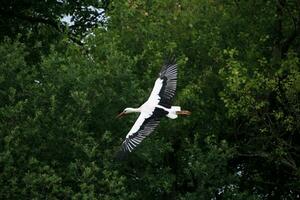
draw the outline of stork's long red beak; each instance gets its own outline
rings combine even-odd
[[[116,118],[120,118],[126,114],[123,112],[119,113],[116,117]]]

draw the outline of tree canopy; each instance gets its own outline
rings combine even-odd
[[[300,199],[300,71],[300,3],[296,0],[251,1],[179,0],[152,1],[132,0],[106,1],[32,1],[19,0],[15,1],[3,1],[0,5],[0,186],[0,199],[178,199],[182,200],[233,199],[281,199]],[[114,162],[114,156],[138,115],[134,115],[118,120],[114,119],[118,112],[126,107],[138,107],[147,99],[160,69],[167,55],[175,55],[178,65],[178,84],[174,104],[192,111],[192,115],[174,120],[163,119],[157,129],[146,139],[122,162]],[[70,17],[69,24],[62,20],[66,15]]]

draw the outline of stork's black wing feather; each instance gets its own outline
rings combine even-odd
[[[160,108],[155,108],[151,116],[150,116],[146,118],[141,114],[135,123],[133,127],[138,126],[138,130],[133,132],[131,130],[127,135],[125,140],[122,145],[122,151],[125,152],[131,152],[136,146],[142,142],[145,137],[152,133],[155,128],[156,128],[160,121],[160,118],[167,115],[169,113],[168,112]],[[136,129],[131,129],[134,130]]]
[[[163,106],[167,108],[171,108],[173,98],[175,95],[177,83],[177,65],[175,59],[170,59],[172,60],[168,60],[162,68],[159,74],[159,77],[162,81],[163,79],[162,86],[158,95],[160,96],[160,98],[159,105]]]

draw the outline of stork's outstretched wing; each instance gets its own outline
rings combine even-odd
[[[149,98],[146,103],[157,104],[158,104],[167,108],[171,108],[173,98],[175,95],[177,83],[177,65],[175,61],[176,60],[170,60],[166,62],[166,63],[162,68],[156,81],[152,91]]]
[[[152,133],[159,123],[161,117],[166,115],[168,112],[160,108],[153,108],[153,112],[150,114],[141,113],[134,125],[127,135],[125,140],[122,145],[122,151],[125,152],[129,151],[130,152],[139,144],[140,144],[145,137]]]
[[[127,135],[125,140],[122,145],[122,151],[116,156],[121,158],[124,154],[122,153],[130,152],[139,144],[140,144],[145,137],[152,133],[159,123],[161,117],[167,115],[169,112],[161,108],[155,107],[158,105],[162,106],[166,108],[171,108],[173,98],[175,94],[177,82],[177,65],[174,59],[167,61],[160,71],[159,76],[156,80],[152,91],[149,98],[141,107],[144,108],[141,113],[134,125]]]

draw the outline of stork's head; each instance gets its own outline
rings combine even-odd
[[[135,112],[139,112],[141,111],[137,108],[125,108],[122,112],[118,114],[116,118],[120,118],[125,115],[131,113]]]

